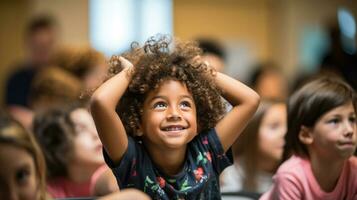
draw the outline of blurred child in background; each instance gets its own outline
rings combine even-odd
[[[208,62],[211,66],[215,68],[216,71],[220,72],[224,72],[225,68],[225,54],[223,46],[221,43],[213,39],[203,38],[198,38],[197,41],[199,48],[201,48],[203,52],[201,56],[201,60]]]
[[[34,121],[34,132],[39,143],[44,152],[48,171],[48,191],[54,198],[75,197],[85,197],[92,196],[91,189],[96,180],[93,180],[93,175],[104,163],[102,152],[102,145],[100,141],[92,118],[89,112],[82,105],[73,105],[67,107],[63,106],[47,110],[37,115]],[[112,181],[116,182],[114,176]]]
[[[80,80],[70,73],[58,67],[52,66],[42,70],[35,77],[31,86],[30,99],[30,106],[35,112],[47,109],[55,106],[67,104],[71,102],[79,100],[82,89]]]
[[[262,63],[255,67],[254,71],[252,72],[249,85],[262,97],[260,98],[271,99],[286,99],[288,94],[288,83],[283,73],[280,68],[279,68],[272,63],[266,62],[268,63]]]
[[[106,75],[107,70],[107,66],[105,58],[103,54],[91,48],[83,47],[68,47],[66,48],[62,48],[55,57],[55,63],[59,66],[65,70],[69,72],[80,80],[84,91],[93,90],[99,86],[103,81]]]
[[[224,170],[221,176],[221,192],[251,192],[261,194],[268,190],[272,183],[272,177],[280,163],[283,155],[284,139],[287,124],[286,119],[286,106],[283,101],[275,100],[262,100],[257,112],[244,130],[236,143],[232,146],[234,158],[234,165],[231,166]]]
[[[0,199],[9,200],[7,199],[30,200],[43,200],[48,199],[46,193],[46,185],[45,176],[46,172],[45,161],[38,145],[32,135],[18,122],[12,119],[2,111],[0,111]]]

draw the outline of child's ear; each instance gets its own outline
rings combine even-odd
[[[310,144],[312,144],[313,140],[312,132],[310,128],[303,126],[301,126],[299,134],[299,138],[301,142],[307,145]]]

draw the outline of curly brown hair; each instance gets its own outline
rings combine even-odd
[[[143,111],[143,104],[149,92],[155,90],[166,80],[176,80],[185,84],[192,95],[197,109],[197,116],[199,130],[203,130],[214,127],[226,110],[225,104],[220,96],[221,92],[216,86],[214,80],[215,71],[199,59],[202,52],[195,42],[186,42],[175,40],[173,48],[169,48],[172,41],[169,36],[161,36],[152,37],[147,40],[144,46],[140,47],[137,43],[133,43],[131,50],[121,55],[133,63],[134,67],[132,78],[128,88],[118,104],[117,108],[117,112],[122,120],[126,130],[130,135],[135,136],[140,124]],[[108,76],[112,76],[122,70],[121,62],[119,60],[119,56],[112,56],[109,62],[110,67]]]

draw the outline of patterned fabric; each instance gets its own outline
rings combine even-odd
[[[128,148],[119,164],[114,164],[104,150],[104,154],[107,164],[111,167],[113,172],[117,179],[120,188],[136,188],[143,191],[155,199],[221,199],[219,187],[219,174],[228,166],[232,164],[232,160],[225,155],[220,142],[214,129],[199,133],[188,145],[185,164],[181,172],[173,176],[166,175],[158,168],[154,165],[142,144],[129,137],[129,141]]]

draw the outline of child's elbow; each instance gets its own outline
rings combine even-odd
[[[95,93],[91,96],[89,104],[91,112],[92,111],[94,111],[99,109],[104,106],[104,100],[102,96],[98,94]]]
[[[250,102],[251,102],[253,108],[254,106],[255,111],[257,109],[260,103],[260,99],[261,99],[259,95],[254,91],[252,91],[251,98]]]

